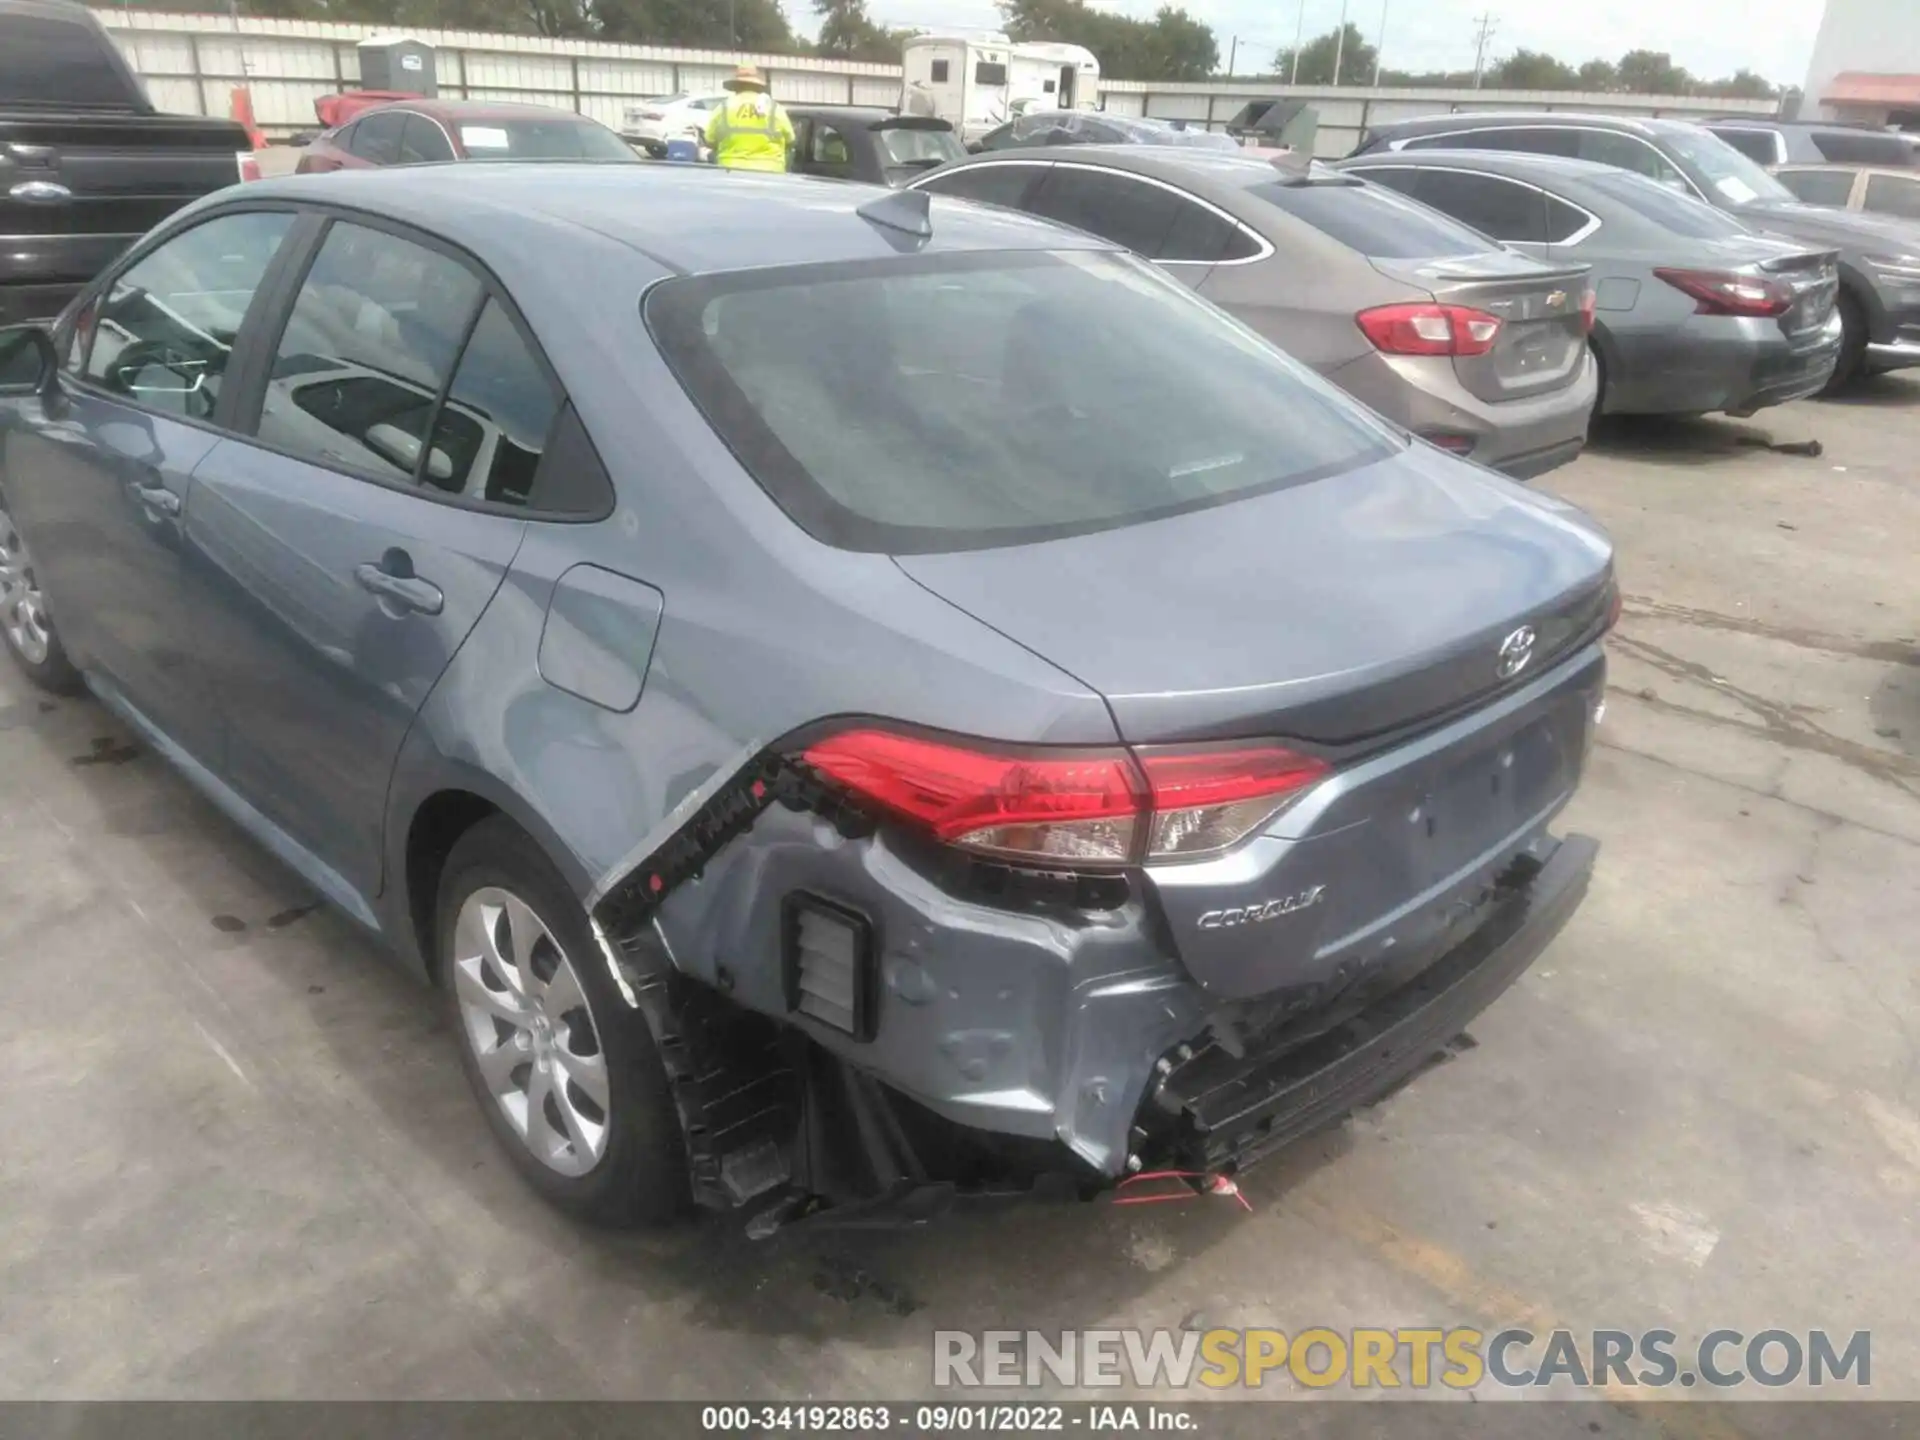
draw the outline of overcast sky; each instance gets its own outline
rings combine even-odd
[[[1665,50],[1692,72],[1714,79],[1748,67],[1779,83],[1802,83],[1823,8],[1820,0],[1390,0],[1384,63],[1400,70],[1459,69],[1472,67],[1476,16],[1487,10],[1496,17],[1490,50],[1495,58],[1521,47],[1544,51],[1573,64],[1596,57],[1614,59],[1630,48]],[[1186,6],[1214,28],[1225,67],[1233,34],[1240,36],[1238,71],[1251,74],[1266,66],[1275,50],[1292,45],[1301,0],[1185,0]],[[890,25],[932,28],[998,28],[1001,16],[990,0],[868,0],[871,14]],[[1343,0],[1304,0],[1307,36],[1333,29],[1339,18]],[[1349,0],[1348,17],[1373,40],[1381,24],[1381,0]],[[1105,0],[1105,8],[1137,16],[1151,16],[1159,0]],[[817,26],[807,0],[784,0],[790,17],[810,32]]]

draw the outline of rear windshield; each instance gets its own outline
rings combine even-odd
[[[515,119],[464,122],[457,127],[463,147],[471,160],[637,160],[632,148],[615,133],[599,125],[570,120]]]
[[[885,125],[875,128],[877,142],[882,153],[883,167],[892,179],[907,177],[966,156],[967,151],[950,128]]]
[[[1912,167],[1915,162],[1914,151],[1906,140],[1897,135],[1879,131],[1863,130],[1822,130],[1812,132],[1813,144],[1827,162],[1892,167]]]
[[[1501,248],[1468,227],[1386,187],[1350,180],[1299,184],[1271,182],[1251,186],[1247,192],[1366,256],[1383,259],[1420,259],[1484,253]]]
[[[1630,171],[1610,169],[1604,172],[1583,177],[1587,187],[1612,198],[1672,232],[1690,237],[1714,239],[1750,234],[1748,228],[1730,215],[1704,202]]]
[[[644,315],[675,373],[724,440],[775,501],[810,534],[842,548],[899,553],[957,550],[1054,538],[1144,521],[1334,474],[1392,452],[1399,441],[1351,401],[1145,264],[1111,252],[975,252],[672,279],[649,292]]]
[[[124,110],[144,107],[143,98],[132,92],[123,74],[107,53],[108,41],[88,24],[27,14],[9,14],[0,24],[5,43],[0,43],[0,104],[10,108],[106,108]]]

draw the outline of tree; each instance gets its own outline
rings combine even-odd
[[[1572,67],[1553,57],[1525,49],[1520,49],[1486,72],[1485,85],[1491,88],[1530,90],[1564,90],[1576,88],[1579,75]]]
[[[872,20],[864,0],[814,0],[813,9],[822,21],[816,44],[817,52],[823,55],[883,63],[899,61],[904,33],[890,30]]]
[[[791,53],[800,48],[776,0],[591,0],[594,25],[588,32],[609,40],[767,53]],[[521,0],[526,4],[574,5],[583,0]]]
[[[1733,75],[1703,87],[1704,93],[1731,98],[1772,99],[1778,97],[1779,89],[1765,78],[1746,68],[1742,68]]]
[[[1688,92],[1695,83],[1687,71],[1674,63],[1668,53],[1643,50],[1633,50],[1622,56],[1617,67],[1619,88],[1630,93],[1661,94],[1679,94]]]
[[[1370,84],[1378,56],[1377,48],[1368,43],[1358,26],[1350,22],[1345,25],[1344,42],[1338,27],[1310,41],[1300,48],[1297,81],[1301,85]],[[1285,47],[1276,54],[1274,62],[1278,76],[1290,80],[1294,79],[1294,50]],[[1339,66],[1339,77],[1335,77],[1336,58]]]
[[[1213,31],[1185,10],[1164,4],[1151,21],[1103,13],[1081,0],[999,0],[1009,37],[1017,41],[1050,41],[1077,44],[1095,53],[1104,74],[1117,79],[1152,80],[1197,80],[1207,78],[1217,68],[1219,53]]]
[[[1576,72],[1576,83],[1580,90],[1590,92],[1602,92],[1620,89],[1617,67],[1610,61],[1596,59],[1583,63]]]

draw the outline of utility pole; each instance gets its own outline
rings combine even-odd
[[[1231,38],[1228,74],[1230,78],[1234,75],[1236,66],[1238,38],[1236,34]]]
[[[1474,76],[1474,89],[1479,89],[1482,85],[1487,47],[1496,25],[1496,18],[1491,11],[1483,13],[1478,19],[1477,26],[1476,58]]]
[[[1378,42],[1376,48],[1376,61],[1372,81],[1373,88],[1380,88],[1388,16],[1390,0],[1382,0],[1381,17]]]
[[[1304,32],[1304,18],[1307,0],[1300,0],[1297,20],[1295,45],[1293,49],[1289,85],[1297,85],[1301,50]]]
[[[1336,50],[1333,70],[1332,83],[1336,88],[1340,83],[1340,79],[1343,56],[1345,31],[1347,26],[1348,0],[1342,0],[1342,6],[1339,27],[1336,33]]]

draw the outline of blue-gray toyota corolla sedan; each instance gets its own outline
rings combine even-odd
[[[1578,783],[1602,700],[1602,639],[1617,606],[1608,542],[1580,513],[1399,433],[1155,270],[1091,238],[1008,212],[852,186],[677,167],[405,168],[246,185],[189,207],[133,248],[47,331],[0,334],[0,626],[17,665],[48,687],[87,686],[247,830],[443,991],[470,1081],[501,1144],[554,1202],[607,1222],[663,1218],[691,1203],[738,1211],[757,1234],[800,1218],[918,1221],[961,1201],[1035,1192],[1094,1195],[1141,1171],[1180,1171],[1202,1188],[1406,1079],[1497,996],[1561,929],[1584,893],[1596,847],[1547,828]]]

